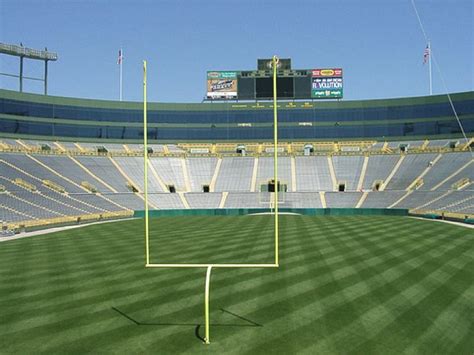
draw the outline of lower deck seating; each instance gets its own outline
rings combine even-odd
[[[279,180],[287,183],[287,192],[280,194],[279,206],[283,208],[399,208],[453,212],[474,214],[474,171],[471,154],[467,152],[402,155],[398,154],[322,156],[311,156],[281,157],[279,168]],[[144,210],[144,199],[140,192],[132,192],[130,180],[142,191],[143,158],[132,156],[113,157],[101,156],[78,156],[7,153],[1,152],[0,157],[0,220],[10,223],[122,211]],[[152,157],[148,176],[155,182],[150,184],[149,205],[151,209],[177,209],[233,208],[268,208],[273,206],[271,193],[260,192],[260,185],[273,177],[273,159],[269,157],[224,157]],[[375,187],[374,181],[387,182],[385,191],[368,191]],[[345,192],[334,192],[335,186],[340,181],[347,183]],[[163,185],[173,185],[178,193],[163,192]],[[43,181],[50,180],[66,190],[61,192]],[[97,188],[97,194],[82,185],[83,180]],[[422,176],[424,180],[418,190],[409,191]],[[466,182],[459,191],[453,189],[453,183]],[[202,192],[204,186],[212,192]]]

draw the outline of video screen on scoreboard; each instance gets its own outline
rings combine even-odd
[[[294,98],[294,78],[290,77],[284,77],[280,78],[277,78],[277,97],[281,99],[290,99]],[[256,78],[256,82],[255,89],[257,99],[269,99],[273,98],[273,78]]]
[[[312,69],[312,76],[311,97],[318,99],[333,99],[331,98],[339,99],[343,97],[343,73],[341,68],[329,68],[325,69]]]
[[[207,98],[212,100],[217,99],[237,99],[237,72],[233,71],[208,71],[207,74]]]

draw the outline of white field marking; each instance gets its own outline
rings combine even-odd
[[[146,264],[145,267],[160,268],[206,268],[210,267],[215,268],[277,268],[280,266],[277,264]]]
[[[426,218],[409,216],[409,218],[417,219],[427,221],[431,221],[442,222],[451,224],[456,225],[467,228],[474,229],[474,225],[469,224],[460,222],[444,220],[440,219],[430,219]]]
[[[109,223],[135,219],[137,218],[123,218],[121,219],[117,219],[87,223],[82,224],[78,225],[73,225],[51,228],[45,229],[17,234],[13,236],[9,237],[0,237],[0,242],[4,242],[8,241],[13,240],[29,237],[46,234],[57,232],[65,230],[74,229],[88,226],[98,224]]]

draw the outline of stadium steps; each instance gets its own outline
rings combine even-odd
[[[132,185],[136,187],[140,190],[144,190],[144,158],[140,157],[135,158],[115,157],[114,159],[123,171],[132,182]],[[150,168],[148,168],[148,192],[168,192],[165,185],[164,189],[155,178],[153,172],[150,173]],[[149,158],[147,162],[150,162]]]
[[[389,206],[386,208],[392,208],[394,207],[401,202],[406,198],[412,193],[413,193],[413,190],[410,190],[408,191],[399,199]]]
[[[472,159],[463,166],[457,170],[452,174],[439,183],[430,190],[430,191],[434,191],[441,186],[454,177],[459,174],[463,171],[470,165],[472,164],[474,160],[472,160]]]
[[[136,193],[137,196],[144,201],[145,201],[144,197],[143,196],[143,191],[141,191],[137,185],[133,182],[119,165],[113,158],[109,156],[108,158],[123,177],[125,178],[127,182],[133,185],[138,191],[138,193]],[[151,202],[150,203],[150,199],[148,202],[149,207],[150,207],[154,209],[158,209],[158,207]]]
[[[297,174],[296,173],[296,161],[295,156],[291,156],[290,160],[292,184],[291,185],[291,190],[292,192],[296,192],[297,191],[296,178]]]
[[[327,204],[325,196],[325,192],[324,191],[320,191],[319,194],[321,202],[322,208],[327,208]]]
[[[411,190],[413,190],[416,186],[419,180],[420,181],[430,170],[434,169],[433,168],[440,159],[441,159],[442,155],[443,154],[439,154],[432,162],[433,164],[430,166],[426,167],[420,175],[416,178],[414,180],[406,189],[406,191]]]
[[[361,172],[358,183],[357,187],[357,191],[361,191],[363,186],[368,165],[369,160],[369,156],[368,155],[364,157],[364,161],[362,167]],[[365,201],[365,199],[367,197],[363,197]]]
[[[162,188],[163,192],[166,192],[167,190],[166,184],[164,183],[162,179],[157,172],[150,160],[148,160],[148,167],[154,177],[158,183],[161,188]]]
[[[333,186],[333,187],[332,191],[336,191],[337,183],[337,181],[334,167],[332,159],[332,156],[328,156],[327,158],[330,175]]]
[[[114,166],[125,179],[129,184],[133,186],[137,189],[139,193],[143,193],[143,192],[139,187],[125,172],[122,168],[113,158],[109,156],[109,160],[111,161]]]
[[[186,189],[182,166],[182,158],[176,157],[155,157],[148,159],[155,168],[157,173],[162,179],[166,186],[170,185],[174,185],[176,191],[186,191]],[[165,192],[168,192],[168,188],[167,186]]]
[[[386,187],[390,182],[390,181],[396,173],[400,167],[402,163],[405,158],[405,155],[401,155],[400,158],[387,178],[383,183],[379,191],[384,191]]]
[[[74,144],[78,149],[81,153],[87,152],[86,151],[86,149],[81,146],[77,143],[74,143]]]
[[[219,208],[224,208],[227,198],[229,194],[229,192],[222,192],[222,196],[219,204]]]
[[[181,164],[183,176],[184,178],[185,192],[191,192],[191,186],[189,174],[187,167],[186,162],[184,158],[181,159]],[[188,205],[187,200],[185,206],[188,206],[187,208],[189,208],[189,204]]]
[[[251,185],[250,192],[256,192],[257,177],[258,173],[258,167],[259,159],[257,156],[254,160],[254,163],[252,172]]]
[[[186,198],[184,193],[182,192],[178,192],[178,194],[180,198],[181,201],[186,209],[190,209],[190,206]]]
[[[68,178],[62,175],[58,172],[39,160],[29,154],[26,154],[26,156],[45,168],[46,169],[62,179],[75,186],[79,188],[85,192],[88,193],[90,192],[87,189],[71,180]]]
[[[23,142],[19,139],[15,141],[18,143],[16,144],[18,144],[24,148],[28,151],[30,151],[30,147]]]
[[[64,153],[68,152],[67,151],[59,142],[53,142],[53,143],[59,150],[60,151]]]
[[[461,149],[461,150],[466,151],[468,151],[470,146],[474,143],[474,137],[473,137],[469,139],[464,145]]]
[[[215,192],[215,188],[217,180],[222,163],[222,158],[220,157],[217,162],[213,176],[211,180],[210,187],[210,192]]]
[[[429,145],[429,141],[427,138],[423,143],[420,148],[420,150],[424,151],[428,146]]]
[[[389,143],[388,142],[384,142],[384,143],[381,149],[384,152],[389,153],[393,153],[392,149],[389,147]]]
[[[81,163],[78,160],[71,156],[67,156],[74,162],[88,174],[94,179],[98,181],[102,184],[104,185],[110,190],[115,193],[119,192],[100,178],[94,174],[87,168]]]
[[[364,191],[361,197],[355,207],[356,208],[360,208],[367,198],[369,193],[369,192],[366,191],[365,193]]]

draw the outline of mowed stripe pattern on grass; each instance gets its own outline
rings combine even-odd
[[[8,242],[0,244],[0,352],[126,352],[299,353],[360,353],[366,354],[433,353],[471,354],[474,347],[473,321],[474,317],[474,233],[462,227],[398,217],[331,217],[281,216],[280,269],[213,269],[211,288],[211,346],[203,345],[196,334],[202,337],[203,311],[204,269],[145,269],[143,220],[133,220],[93,226]],[[178,262],[267,263],[273,260],[273,216],[239,216],[235,217],[169,217],[151,220],[152,262]]]

